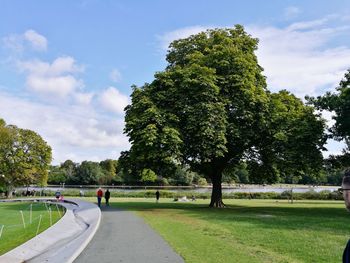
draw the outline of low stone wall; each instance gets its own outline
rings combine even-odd
[[[33,201],[50,202],[66,207],[66,214],[55,224],[42,233],[0,257],[0,263],[15,263],[30,262],[32,263],[47,262],[53,263],[72,262],[76,259],[93,237],[99,226],[101,218],[101,211],[95,204],[77,199],[68,199],[63,202],[56,202],[56,199],[40,198],[1,200],[8,202]]]

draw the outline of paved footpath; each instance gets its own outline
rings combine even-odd
[[[166,242],[139,217],[131,212],[119,210],[114,208],[106,207],[102,207],[102,218],[100,226],[92,240],[81,254],[73,263],[110,263],[114,262],[133,263],[184,263],[184,260],[177,254],[170,247]]]

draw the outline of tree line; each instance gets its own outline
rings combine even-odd
[[[67,160],[59,165],[50,165],[47,183],[53,185],[75,185],[79,186],[84,185],[137,185],[176,186],[205,186],[209,184],[211,180],[207,180],[204,175],[191,171],[190,167],[179,166],[171,173],[164,176],[158,175],[149,169],[145,169],[141,172],[139,177],[130,176],[128,173],[124,173],[117,160],[107,159],[100,162],[84,161],[80,163],[76,163],[71,160]],[[328,185],[341,185],[343,168],[339,168],[329,167],[325,164],[323,169],[317,175],[313,174],[307,174],[296,176],[287,176],[281,178],[274,183],[288,184]],[[255,183],[250,180],[250,176],[247,163],[242,162],[236,166],[228,168],[223,172],[222,183],[227,185],[242,184],[248,184]]]

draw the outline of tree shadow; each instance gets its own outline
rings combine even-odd
[[[332,207],[332,202],[319,202],[315,203],[307,201],[303,202],[299,201],[296,205],[292,204],[288,207],[284,202],[282,207],[274,203],[256,206],[234,205],[228,205],[223,209],[210,208],[204,204],[196,204],[195,202],[181,203],[153,203],[141,202],[112,202],[112,207],[122,210],[135,211],[140,211],[173,210],[175,214],[177,210],[181,210],[181,214],[200,220],[210,221],[220,224],[230,225],[243,222],[266,228],[295,230],[302,229],[306,229],[324,231],[330,231],[338,233],[350,233],[350,216],[344,208],[336,207]],[[314,203],[315,207],[303,207],[299,205],[313,205]],[[318,204],[323,205],[327,204],[330,207],[317,207]]]

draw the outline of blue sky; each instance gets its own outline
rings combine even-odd
[[[258,54],[259,63],[264,67],[270,91],[276,91],[285,88],[302,98],[306,95],[318,95],[335,89],[350,63],[350,1],[262,1],[258,0],[244,1],[110,1],[85,0],[77,1],[34,1],[0,0],[0,116],[9,123],[38,132],[53,148],[54,164],[69,159],[78,162],[85,160],[102,160],[108,158],[118,159],[120,151],[129,149],[128,139],[123,135],[123,107],[128,103],[132,84],[141,85],[152,80],[154,73],[164,69],[166,48],[171,41],[209,28],[226,27],[241,23],[251,35],[260,39]],[[330,142],[326,154],[341,152],[342,144]],[[332,119],[329,112],[324,118]]]

